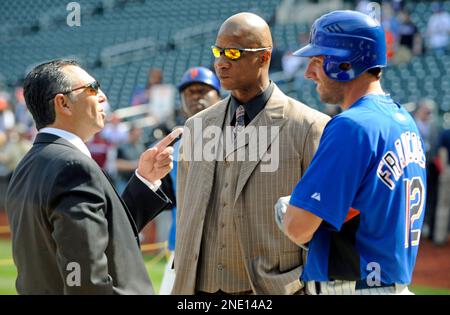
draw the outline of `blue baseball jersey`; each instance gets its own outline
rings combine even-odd
[[[330,120],[324,131],[317,151],[309,167],[291,195],[290,204],[319,216],[323,221],[310,242],[307,259],[301,279],[304,281],[363,280],[374,276],[385,284],[401,283],[406,284],[410,283],[417,254],[425,206],[426,178],[424,146],[417,127],[410,114],[387,95],[366,95],[358,100],[347,110]]]

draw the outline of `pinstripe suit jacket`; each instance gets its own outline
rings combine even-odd
[[[247,275],[254,294],[293,294],[303,287],[298,280],[303,261],[301,249],[289,240],[278,228],[274,219],[274,205],[281,196],[289,195],[307,168],[318,146],[323,129],[329,117],[285,95],[277,86],[262,112],[255,117],[255,126],[279,126],[279,162],[277,170],[273,172],[261,172],[261,156],[255,161],[246,161],[242,163],[234,197],[234,220]],[[185,127],[192,132],[184,132],[178,169],[177,190],[177,203],[178,207],[175,258],[176,277],[172,294],[194,294],[196,290],[197,270],[204,227],[205,216],[213,186],[216,161],[193,161],[186,157],[187,148],[194,153],[194,146],[198,146],[198,138],[193,131],[194,118],[201,119],[203,131],[210,126],[222,128],[226,115],[230,96],[209,108],[199,113],[187,121]],[[269,150],[272,142],[277,140],[268,138],[265,150]],[[248,142],[244,150],[249,150]]]

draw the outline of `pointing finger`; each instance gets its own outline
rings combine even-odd
[[[168,135],[155,145],[155,146],[158,150],[158,152],[160,152],[166,148],[168,146],[183,133],[183,128],[177,128],[174,130]]]

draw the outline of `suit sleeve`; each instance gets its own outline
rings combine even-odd
[[[303,152],[302,167],[303,173],[308,168],[319,145],[322,134],[325,127],[329,120],[329,117],[325,115],[322,115],[312,123],[308,131],[302,152]]]
[[[52,196],[49,201],[49,219],[52,230],[52,235],[56,248],[56,259],[60,274],[63,279],[65,294],[113,294],[113,278],[109,275],[107,257],[105,253],[108,243],[109,236],[108,231],[108,223],[105,217],[105,207],[104,192],[97,172],[92,172],[80,162],[70,162],[59,174],[50,191]]]
[[[139,231],[143,229],[147,223],[157,216],[161,212],[164,210],[172,207],[172,202],[164,193],[160,188],[155,192],[152,190],[134,175],[133,175],[127,185],[122,195],[122,198],[126,204],[134,220]]]

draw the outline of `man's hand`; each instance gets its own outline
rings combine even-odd
[[[288,231],[286,231],[285,223],[286,217],[288,210],[288,208],[293,206],[289,206],[289,201],[290,203],[291,196],[289,195],[290,196],[285,196],[280,198],[275,205],[275,220],[280,230],[287,236],[292,240],[293,240]],[[303,249],[307,251],[308,251],[308,249],[307,244],[301,244],[296,242],[297,245]]]
[[[172,170],[173,166],[173,147],[169,146],[174,140],[182,134],[183,130],[182,128],[177,128],[164,138],[158,143],[153,147],[149,149],[142,153],[139,160],[138,167],[137,171],[139,175],[143,177],[147,180],[152,183],[164,177]]]
[[[290,196],[281,197],[277,202],[275,205],[275,220],[280,230],[284,233],[285,233],[284,223],[284,219],[286,214],[287,206],[289,205],[289,201],[291,196],[289,195]]]

